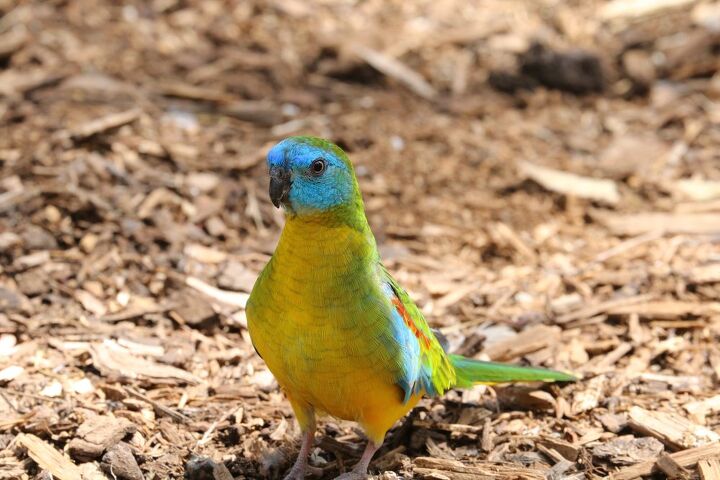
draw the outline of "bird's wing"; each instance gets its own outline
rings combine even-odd
[[[384,266],[380,265],[380,276],[384,292],[392,304],[391,323],[393,337],[400,349],[401,355],[401,373],[397,384],[404,390],[405,396],[404,400],[408,401],[412,395],[425,392],[430,395],[439,395],[443,393],[455,384],[455,372],[442,345],[430,328],[422,314],[405,290],[394,280]]]

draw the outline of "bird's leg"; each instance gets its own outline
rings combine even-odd
[[[368,440],[368,443],[364,452],[360,460],[356,465],[352,471],[363,475],[367,475],[368,468],[373,456],[379,448],[379,445],[376,445],[372,440]]]
[[[308,461],[308,457],[313,444],[315,429],[314,424],[311,428],[303,432],[303,438],[299,454],[292,468],[284,478],[284,480],[303,480]]]
[[[367,471],[373,456],[380,446],[371,440],[369,440],[365,450],[360,460],[353,469],[352,471],[339,476],[334,480],[364,480],[367,476]]]

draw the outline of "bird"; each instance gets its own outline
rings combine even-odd
[[[327,140],[309,136],[295,136],[284,139],[270,149],[267,158],[269,173],[269,196],[273,205],[284,210],[285,222],[274,252],[255,282],[246,306],[248,328],[253,346],[274,376],[288,399],[302,432],[302,444],[297,458],[284,480],[300,480],[304,477],[315,435],[317,416],[324,414],[359,423],[368,439],[363,455],[352,470],[339,476],[336,480],[357,480],[366,478],[370,462],[391,426],[412,409],[424,395],[437,397],[450,389],[518,381],[572,381],[576,378],[564,372],[481,361],[449,353],[447,343],[439,332],[432,329],[410,296],[391,275],[381,261],[376,242],[365,214],[362,196],[351,161],[341,148]]]

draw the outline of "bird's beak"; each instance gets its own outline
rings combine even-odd
[[[274,167],[270,169],[270,174],[269,195],[272,202],[275,207],[280,207],[281,203],[286,203],[288,199],[288,193],[292,184],[290,170],[282,167]]]

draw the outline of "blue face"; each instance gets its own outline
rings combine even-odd
[[[351,166],[340,149],[328,142],[311,137],[290,137],[278,143],[268,153],[267,160],[270,171],[270,197],[275,206],[283,206],[290,214],[303,215],[323,212],[351,202],[354,194],[354,179]]]

